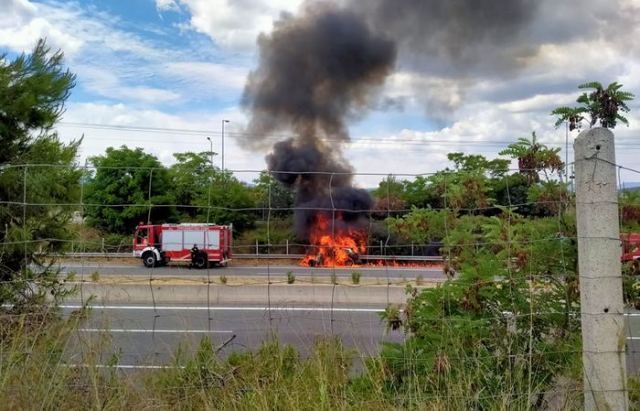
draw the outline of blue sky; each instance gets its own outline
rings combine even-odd
[[[0,50],[10,57],[29,50],[38,38],[46,37],[52,47],[64,50],[69,68],[79,76],[58,131],[65,141],[84,135],[81,158],[102,153],[107,146],[127,145],[141,147],[170,164],[174,151],[208,151],[207,135],[213,138],[215,152],[220,150],[221,120],[229,119],[226,167],[241,170],[259,170],[265,168],[264,157],[268,150],[251,151],[236,144],[233,133],[241,133],[249,119],[239,104],[247,74],[257,63],[256,36],[270,31],[282,11],[297,14],[301,0],[182,0],[62,1],[0,0],[5,10],[0,18]],[[555,106],[571,103],[577,96],[576,84],[590,80],[621,81],[630,91],[640,94],[640,48],[633,39],[638,38],[637,14],[640,10],[639,0],[589,0],[563,22],[553,6],[553,20],[543,6],[524,43],[535,50],[523,69],[508,76],[499,76],[480,69],[469,68],[459,75],[429,69],[441,65],[431,62],[423,67],[405,64],[412,50],[404,50],[395,72],[388,78],[379,92],[381,98],[393,98],[403,102],[402,108],[372,109],[349,125],[353,142],[344,146],[344,154],[361,173],[428,173],[447,166],[446,153],[456,151],[496,156],[501,147],[498,142],[513,141],[536,130],[541,140],[564,149],[564,130],[556,130],[548,111]],[[618,161],[630,167],[638,168],[640,120],[635,102],[630,127],[618,131]],[[587,31],[581,23],[600,18],[611,8],[625,13],[608,16],[607,27]],[[134,131],[133,126],[197,131],[164,132]],[[561,41],[546,35],[551,19]],[[377,177],[358,177],[361,185],[375,184]],[[625,31],[607,32],[622,25],[615,18],[629,25]],[[240,173],[241,178],[250,180],[255,173]],[[115,126],[101,129],[95,124]]]

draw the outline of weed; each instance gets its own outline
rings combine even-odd
[[[226,276],[225,275],[221,275],[219,278],[220,282],[223,284],[227,284],[228,280]]]
[[[416,278],[416,285],[419,286],[423,285],[424,283],[424,277],[422,275],[418,275]]]
[[[353,284],[358,284],[360,283],[361,275],[363,275],[359,272],[355,271],[351,273],[351,279]]]
[[[295,280],[295,276],[292,271],[288,271],[287,274],[287,284],[294,284]]]
[[[98,271],[94,271],[91,275],[90,277],[92,282],[98,282],[100,278],[100,273]]]
[[[332,284],[336,285],[338,281],[337,278],[337,276],[335,272],[332,272],[331,275],[330,280],[331,278],[331,284]]]

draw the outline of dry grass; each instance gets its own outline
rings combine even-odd
[[[436,374],[426,378],[417,371],[399,386],[393,372],[382,360],[374,358],[367,361],[360,372],[354,372],[352,365],[356,353],[347,349],[336,338],[319,339],[308,357],[302,358],[296,350],[273,341],[267,342],[257,351],[234,354],[223,360],[216,355],[216,347],[207,339],[203,339],[196,351],[177,350],[172,368],[137,372],[122,372],[114,368],[97,368],[97,363],[117,364],[119,358],[99,359],[99,353],[109,350],[108,337],[82,341],[74,330],[83,320],[83,312],[77,313],[65,320],[58,319],[54,313],[41,312],[27,315],[3,316],[0,325],[0,395],[2,409],[79,409],[121,410],[128,409],[151,410],[200,410],[209,409],[232,410],[388,410],[396,409],[437,410],[473,409],[479,405],[478,389],[474,386],[478,372],[491,372],[491,370],[458,370],[454,378]],[[520,398],[505,394],[482,400],[483,409],[508,410],[535,409],[534,403],[523,394]],[[572,391],[571,402],[564,402],[564,409],[579,409],[581,393]],[[445,383],[439,391],[423,384],[435,379]],[[514,379],[510,384],[525,384],[523,379]],[[416,359],[406,358],[406,365],[410,367]],[[70,363],[83,364],[83,367],[69,367]],[[514,391],[506,388],[505,393]]]

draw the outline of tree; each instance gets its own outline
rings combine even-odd
[[[209,215],[209,222],[213,222],[217,224],[233,224],[235,229],[242,231],[253,226],[257,217],[255,206],[255,199],[250,187],[233,176],[231,172],[227,171],[223,172],[219,171],[214,173],[211,185],[210,204],[208,201],[208,191],[206,197],[202,196],[197,202],[201,210],[210,206],[209,212],[203,211],[200,217],[202,219]]]
[[[233,224],[235,229],[242,230],[253,225],[256,218],[254,195],[251,188],[234,177],[231,172],[225,171],[224,173],[217,167],[211,165],[211,156],[216,153],[206,152],[195,153],[189,152],[173,154],[177,162],[169,168],[171,191],[178,205],[178,210],[181,214],[180,221],[187,220],[220,224]]]
[[[630,231],[640,231],[640,189],[624,189],[619,195],[620,212],[621,212],[622,229]]]
[[[405,182],[397,179],[395,176],[388,176],[380,182],[378,187],[372,192],[375,200],[374,205],[374,215],[383,217],[383,218],[388,216],[388,214],[394,215],[403,214],[406,208],[405,193]]]
[[[45,257],[48,253],[62,251],[66,240],[72,237],[68,225],[75,208],[69,205],[79,202],[79,179],[81,174],[74,162],[80,141],[63,144],[51,129],[64,110],[64,103],[75,84],[75,76],[63,67],[63,52],[52,52],[44,41],[40,39],[30,55],[23,54],[10,62],[5,55],[0,56],[0,164],[0,240],[0,304],[12,304],[15,309],[20,306],[44,302],[44,297],[48,294],[56,299],[65,295],[57,270],[52,269],[52,262]]]
[[[565,122],[568,122],[570,130],[578,129],[582,120],[584,120],[584,114],[589,114],[590,118],[590,128],[599,122],[602,127],[607,128],[615,128],[618,121],[622,122],[628,126],[628,120],[619,112],[629,112],[629,108],[627,102],[633,100],[635,96],[632,93],[621,90],[623,85],[616,82],[611,83],[605,89],[600,82],[590,82],[578,86],[579,89],[589,89],[594,90],[589,93],[586,92],[579,96],[577,101],[581,106],[572,108],[570,107],[559,107],[552,111],[552,115],[558,116],[556,123],[556,127]]]
[[[466,155],[462,153],[456,152],[448,154],[448,159],[454,163],[454,170],[447,169],[438,172],[428,178],[431,187],[440,199],[437,208],[449,208],[467,213],[485,213],[494,201],[494,184],[504,176],[508,169],[509,160],[500,159],[488,160],[483,155]]]
[[[195,207],[195,203],[202,202],[203,196],[207,196],[207,192],[212,175],[212,173],[219,173],[219,169],[211,168],[210,157],[216,153],[206,152],[197,153],[189,152],[175,153],[174,156],[177,162],[169,168],[169,172],[171,183],[171,189],[177,205],[177,209],[185,218],[193,220],[198,216],[203,214],[203,210]]]
[[[93,226],[110,232],[126,234],[131,233],[139,222],[163,223],[177,220],[168,171],[155,156],[145,153],[141,148],[131,149],[123,145],[119,150],[112,147],[107,148],[105,155],[91,157],[90,161],[95,170],[86,187],[85,202],[87,206],[88,223]]]
[[[436,205],[440,200],[438,196],[434,191],[430,189],[430,181],[428,177],[422,176],[418,176],[412,180],[404,180],[404,198],[408,206],[411,207],[421,208],[436,207]]]
[[[564,165],[559,156],[560,148],[552,149],[543,144],[536,142],[536,135],[533,131],[531,140],[524,138],[519,138],[516,143],[510,144],[506,149],[499,152],[499,155],[505,155],[517,160],[520,174],[526,176],[530,183],[536,183],[540,181],[540,173],[544,174],[547,181],[552,173],[561,173],[564,167]]]
[[[526,179],[527,195],[527,206],[518,211],[522,214],[545,216],[556,215],[568,203],[569,195],[566,184],[553,179],[554,174],[561,175],[565,165],[559,157],[560,148],[551,148],[537,142],[535,131],[530,140],[526,138],[519,138],[516,143],[511,144],[504,150],[499,153],[518,160],[519,174]],[[541,173],[545,178],[541,181]]]
[[[256,207],[265,210],[270,207],[272,215],[280,217],[288,216],[292,215],[294,204],[294,197],[293,192],[277,180],[267,171],[262,171],[258,178],[254,180],[254,193],[256,200]]]

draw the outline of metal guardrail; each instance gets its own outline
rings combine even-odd
[[[443,256],[403,256],[381,255],[362,255],[360,258],[368,261],[373,260],[377,261],[381,260],[386,261],[418,261],[422,262],[429,261],[438,262],[443,261]],[[132,252],[123,253],[113,252],[74,252],[70,253],[60,254],[55,255],[59,257],[82,258],[97,258],[101,257],[106,258],[135,258]],[[234,254],[233,259],[300,259],[305,256],[302,254]]]

